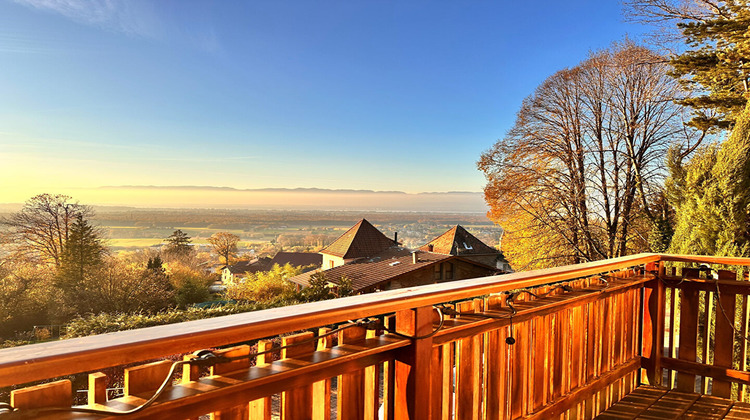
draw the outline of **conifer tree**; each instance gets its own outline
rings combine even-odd
[[[690,124],[705,131],[714,127],[728,128],[742,111],[747,100],[748,82],[750,75],[750,39],[746,35],[750,22],[750,9],[747,0],[714,1],[710,0],[626,0],[631,15],[642,22],[660,24],[669,31],[669,25],[679,31],[680,37],[688,47],[685,51],[672,57],[670,61],[673,68],[672,74],[695,94],[677,102],[694,108],[697,112]]]
[[[70,228],[69,235],[62,252],[60,268],[57,277],[57,284],[62,291],[65,299],[70,306],[80,309],[89,307],[91,302],[87,302],[89,295],[88,290],[91,277],[103,264],[103,257],[106,250],[95,228],[86,220],[82,214],[78,214]]]
[[[79,282],[83,280],[89,268],[97,266],[101,264],[105,248],[95,228],[79,213],[76,218],[71,227],[68,239],[65,244],[61,260],[61,272],[66,276]]]
[[[671,162],[671,178],[667,184],[676,209],[677,218],[675,232],[670,249],[674,253],[750,257],[750,107],[746,107],[737,119],[735,127],[728,139],[720,145],[715,144],[702,148],[685,166],[678,162]]]
[[[164,240],[168,243],[165,246],[165,252],[173,255],[180,256],[185,256],[190,254],[192,250],[191,242],[191,238],[186,233],[179,229],[177,229],[168,237]]]
[[[717,117],[697,117],[691,122],[695,125],[728,127],[742,111],[747,100],[746,95],[748,88],[748,76],[747,72],[750,67],[750,41],[745,37],[750,23],[750,10],[744,2],[729,2],[721,6],[722,13],[711,19],[682,23],[678,25],[685,36],[688,45],[691,49],[673,58],[671,62],[674,69],[673,74],[681,79],[688,86],[701,93],[684,99],[680,103],[699,109],[712,109],[720,113]]]

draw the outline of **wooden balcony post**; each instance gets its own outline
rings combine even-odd
[[[643,328],[643,344],[642,355],[647,359],[646,364],[647,376],[649,384],[656,386],[662,386],[662,366],[661,359],[663,355],[664,339],[665,311],[665,288],[663,282],[659,279],[666,275],[664,262],[660,260],[657,264],[658,276],[650,286],[645,289],[644,299],[645,303],[644,307]]]
[[[431,420],[431,381],[432,337],[428,338],[415,339],[410,346],[404,348],[396,360],[395,367],[394,413],[396,419],[421,420]],[[432,332],[433,324],[432,307],[422,307],[416,309],[397,311],[396,316],[396,328],[399,333],[415,336],[423,336]]]

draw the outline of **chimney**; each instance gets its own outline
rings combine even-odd
[[[433,252],[434,248],[434,244],[428,244],[427,249],[428,247],[428,252]]]
[[[418,257],[417,252],[419,251],[413,251],[412,254],[412,260],[413,264],[417,264],[418,262]]]
[[[398,234],[397,230],[394,234],[394,242],[397,246],[398,244]]]

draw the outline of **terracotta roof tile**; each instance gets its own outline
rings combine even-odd
[[[431,251],[432,252],[449,255],[475,255],[500,254],[498,250],[487,245],[475,237],[459,225],[456,226],[419,248],[419,250],[426,251],[430,251],[430,245],[434,246]]]
[[[346,259],[368,257],[376,256],[386,250],[397,245],[394,240],[387,237],[364,218],[356,224],[332,243],[320,252],[322,253],[339,257]]]
[[[282,266],[288,263],[294,266],[304,266],[315,265],[319,266],[322,265],[322,255],[318,253],[294,252],[287,252],[279,251],[270,262],[270,266],[277,264]]]
[[[231,273],[237,275],[237,274],[252,273],[270,270],[273,264],[270,263],[271,259],[267,257],[263,257],[247,261],[239,261],[227,267]]]

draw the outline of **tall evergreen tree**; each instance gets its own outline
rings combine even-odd
[[[84,303],[87,280],[92,273],[102,265],[104,255],[106,250],[96,229],[86,220],[82,214],[78,214],[70,229],[68,238],[64,246],[61,258],[61,264],[58,274],[58,285],[63,291],[69,303],[77,307]]]
[[[750,39],[746,35],[750,22],[750,7],[747,0],[713,1],[709,0],[626,0],[632,16],[643,22],[661,24],[666,30],[676,29],[687,47],[685,51],[672,57],[670,61],[673,68],[672,75],[678,77],[694,94],[678,102],[694,108],[697,112],[690,124],[704,130],[715,127],[728,128],[742,111],[747,100],[748,84],[750,65]]]
[[[167,243],[165,246],[165,252],[173,255],[180,256],[184,256],[189,254],[193,249],[191,245],[191,238],[186,233],[179,229],[176,229],[170,236],[165,239]]]
[[[670,250],[675,253],[750,257],[750,105],[737,118],[735,127],[728,139],[720,145],[711,145],[699,151],[687,164],[683,165],[678,161],[671,163],[671,177],[667,184],[676,209],[677,218],[675,231]]]

